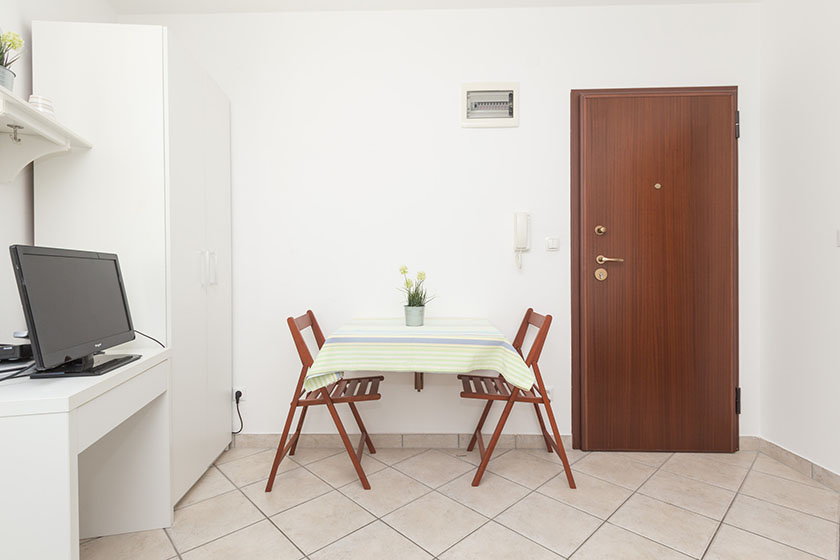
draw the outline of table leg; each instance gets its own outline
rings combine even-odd
[[[424,386],[424,372],[415,372],[414,384],[416,391],[420,392]]]

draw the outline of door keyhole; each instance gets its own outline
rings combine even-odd
[[[596,279],[600,281],[604,281],[607,278],[608,274],[606,269],[602,268],[599,268],[595,270],[594,275]]]

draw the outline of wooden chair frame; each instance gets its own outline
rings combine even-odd
[[[471,485],[478,486],[484,473],[514,404],[518,402],[532,403],[544,438],[547,452],[555,452],[561,459],[570,488],[576,488],[574,480],[538,364],[552,319],[551,315],[539,315],[530,307],[526,312],[512,345],[522,357],[522,348],[529,326],[533,325],[539,329],[525,361],[526,365],[533,369],[537,383],[527,391],[517,388],[506,381],[501,375],[495,377],[472,375],[459,375],[464,390],[459,394],[463,398],[483,399],[487,401],[467,450],[472,452],[477,442],[481,461]],[[485,446],[481,431],[494,401],[505,401],[505,406],[489,443]],[[544,406],[553,432],[554,438],[548,432],[540,410],[540,403]]]
[[[309,406],[325,405],[327,407],[361,483],[365,490],[371,488],[361,464],[365,443],[371,454],[377,453],[355,404],[361,401],[377,400],[381,398],[378,389],[383,376],[343,379],[309,393],[302,387],[308,371],[314,361],[301,332],[306,328],[311,327],[319,350],[324,345],[325,338],[312,311],[307,309],[307,313],[297,318],[289,317],[287,322],[302,363],[302,367],[281,438],[277,450],[265,491],[271,492],[279,465],[286,454],[294,455]],[[361,437],[357,450],[353,447],[335,407],[339,403],[347,403],[361,432]],[[289,433],[297,408],[302,409],[294,434],[289,439]]]

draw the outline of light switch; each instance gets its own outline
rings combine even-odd
[[[545,237],[545,245],[546,251],[559,251],[560,247],[560,241],[559,237]]]

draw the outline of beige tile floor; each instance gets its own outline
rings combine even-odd
[[[168,529],[88,540],[81,543],[82,560],[202,560],[219,559],[276,560],[429,559],[621,559],[706,559],[711,560],[838,559],[840,495],[770,458],[750,450],[733,454],[569,453],[579,489],[570,491],[557,458],[538,450],[498,450],[479,488],[470,487],[477,456],[458,449],[383,449],[363,461],[373,489],[364,492],[343,449],[302,449],[290,460],[285,460],[270,495],[263,491],[273,454],[271,450],[239,448],[224,453],[176,507],[174,525]]]

